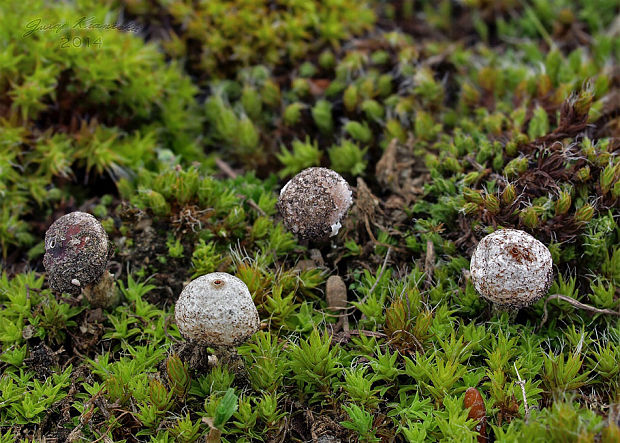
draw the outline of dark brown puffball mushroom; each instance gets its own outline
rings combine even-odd
[[[98,281],[106,271],[109,244],[107,234],[99,221],[92,215],[77,211],[65,215],[56,220],[47,231],[45,237],[45,252],[43,263],[48,275],[49,285],[54,291],[76,295],[87,286]]]
[[[519,309],[530,305],[546,295],[553,280],[553,263],[551,254],[546,246],[529,234],[523,231],[511,229],[501,229],[483,238],[477,246],[472,256],[470,266],[471,279],[477,291],[486,299],[502,307]]]
[[[341,226],[341,220],[345,216],[353,201],[351,188],[346,181],[336,172],[327,168],[313,167],[302,171],[291,179],[281,190],[277,206],[287,228],[301,239],[320,240],[336,235]]]

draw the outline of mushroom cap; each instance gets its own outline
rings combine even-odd
[[[521,230],[507,229],[502,229],[484,237],[477,246],[472,256],[470,266],[471,277],[476,290],[486,299],[499,305],[519,309],[530,305],[538,300],[546,294],[552,282],[553,276],[553,262],[551,254],[546,246],[529,234]]]
[[[77,211],[65,215],[59,218],[50,226],[45,235],[45,252],[43,263],[48,275],[49,285],[54,291],[70,293],[74,295],[79,294],[82,288],[99,280],[106,269],[109,246],[108,236],[100,222],[93,216],[87,213]]]
[[[302,171],[292,178],[281,190],[277,206],[287,228],[300,238],[304,239],[319,240],[336,235],[341,226],[341,221],[353,203],[352,192],[350,187],[344,178],[334,171],[326,168],[312,167]]]
[[[258,313],[246,284],[235,276],[222,272],[216,272],[201,276],[193,280],[183,289],[175,307],[175,319],[181,333],[186,338],[200,343],[204,345],[221,346],[235,346],[244,342],[259,329],[260,321]]]

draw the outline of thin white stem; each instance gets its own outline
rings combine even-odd
[[[516,366],[516,362],[513,362],[514,368],[516,372],[519,381],[515,383],[519,385],[520,385],[522,393],[524,403],[524,407],[525,415],[524,419],[526,423],[528,422],[530,414],[530,409],[527,402],[525,387],[525,381],[521,379],[521,377]]]

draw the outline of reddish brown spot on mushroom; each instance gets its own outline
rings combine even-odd
[[[59,239],[55,237],[50,242],[49,249],[49,253],[57,259],[64,258],[69,246],[76,252],[80,251],[85,246],[88,236],[84,229],[83,223],[76,223],[68,226],[64,236]],[[73,238],[77,238],[78,242],[73,242]],[[80,234],[84,234],[79,238]]]
[[[529,261],[534,261],[530,250],[526,248],[516,245],[512,245],[508,250],[511,256],[521,264],[524,260]]]
[[[508,229],[501,229],[483,238],[472,255],[470,268],[472,280],[477,291],[485,298],[494,303],[515,308],[521,308],[530,305],[547,293],[552,280],[552,270],[553,262],[549,250],[535,238],[523,231]]]

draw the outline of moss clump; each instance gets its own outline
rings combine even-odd
[[[160,156],[176,154],[187,160],[200,159],[201,153],[196,142],[200,121],[194,99],[197,89],[175,63],[167,64],[155,45],[145,43],[136,33],[105,30],[80,25],[80,20],[88,15],[90,26],[116,23],[117,13],[104,4],[89,1],[65,2],[54,6],[37,0],[9,1],[4,7],[0,25],[0,41],[5,42],[2,52],[4,62],[0,72],[0,139],[0,204],[1,212],[0,245],[3,257],[7,257],[9,247],[33,246],[41,232],[28,225],[28,221],[42,220],[41,214],[51,215],[51,209],[68,201],[70,193],[83,198],[98,193],[94,188],[110,190],[111,180],[130,175],[132,171],[153,168]],[[92,188],[75,188],[69,185],[74,180],[97,185]],[[44,28],[53,25],[65,26],[51,29]]]
[[[272,66],[288,66],[316,53],[324,47],[339,47],[341,43],[369,30],[375,22],[375,14],[368,2],[341,1],[305,2],[287,0],[246,2],[237,0],[220,0],[190,4],[182,1],[163,1],[149,2],[142,0],[119,0],[127,12],[154,27],[153,34],[161,39],[162,46],[170,56],[176,58],[187,57],[192,68],[208,78],[225,76],[236,72],[240,68],[262,63]]]

